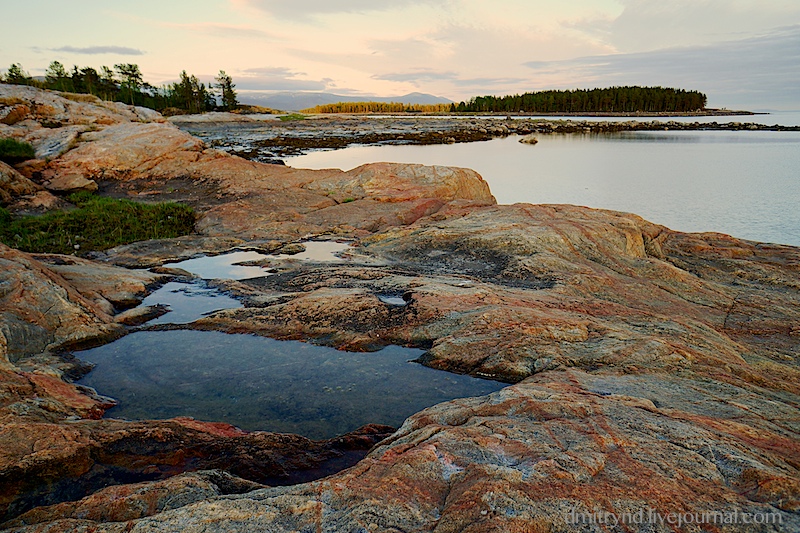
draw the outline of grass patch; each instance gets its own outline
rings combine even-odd
[[[287,121],[302,120],[306,119],[306,116],[302,114],[296,113],[290,113],[292,114],[284,115],[277,118],[282,121]]]
[[[26,142],[20,141],[13,138],[2,138],[0,141],[0,160],[7,163],[12,164],[35,158],[35,152],[33,146]]]
[[[27,252],[42,253],[75,253],[77,244],[81,253],[106,249],[142,240],[177,237],[191,233],[194,229],[195,215],[191,207],[175,203],[145,204],[125,200],[100,197],[89,193],[76,193],[67,197],[78,209],[50,213],[40,216],[30,216],[14,219],[4,210],[0,210],[0,241],[10,246]]]

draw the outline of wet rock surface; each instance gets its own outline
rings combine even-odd
[[[570,523],[570,514],[655,512],[655,521],[626,524],[626,531],[790,532],[800,530],[800,282],[800,249],[739,240],[725,235],[678,233],[630,214],[559,205],[496,206],[484,182],[470,170],[408,165],[368,165],[352,171],[305,171],[247,161],[205,148],[201,141],[124,106],[74,108],[50,94],[22,88],[9,129],[21,135],[38,129],[25,114],[53,99],[48,117],[68,125],[94,124],[96,130],[58,158],[19,169],[33,182],[79,169],[105,193],[141,199],[179,199],[201,208],[200,235],[124,246],[86,259],[25,254],[0,245],[0,512],[9,531],[593,531],[616,530],[609,526]],[[89,368],[61,351],[72,346],[105,341],[129,331],[114,318],[166,276],[180,275],[168,262],[235,248],[274,251],[307,235],[359,238],[342,263],[285,262],[266,278],[214,282],[245,306],[218,312],[182,327],[302,339],[347,349],[373,350],[390,343],[425,348],[425,365],[513,383],[495,394],[443,403],[412,416],[390,437],[391,428],[373,427],[329,441],[310,441],[300,436],[244,432],[227,424],[181,419],[153,422],[129,422],[100,418],[114,401],[70,382]],[[770,519],[772,523],[669,524],[669,513],[738,513]],[[158,275],[119,267],[158,267]]]
[[[654,117],[650,120],[596,121],[555,116],[551,118],[537,119],[513,116],[479,116],[467,118],[449,117],[315,115],[303,120],[284,121],[274,120],[249,120],[207,121],[193,120],[189,117],[171,117],[171,121],[182,129],[205,140],[210,146],[247,159],[267,163],[283,163],[283,158],[302,154],[315,150],[328,150],[345,148],[352,145],[417,145],[446,144],[481,141],[512,135],[531,136],[538,134],[603,134],[631,131],[747,130],[798,131],[799,127],[748,123],[745,116],[730,122],[730,117],[722,116],[718,122],[679,122],[666,117]]]

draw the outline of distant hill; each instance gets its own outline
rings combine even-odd
[[[400,96],[392,97],[360,96],[347,96],[321,92],[280,92],[268,94],[239,91],[238,97],[241,103],[268,107],[288,111],[297,111],[321,105],[343,102],[362,102],[366,101],[383,102],[397,102],[407,104],[426,104],[451,103],[451,100],[433,95],[415,92]]]

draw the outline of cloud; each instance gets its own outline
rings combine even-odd
[[[174,28],[183,29],[206,35],[210,35],[225,38],[243,38],[272,39],[275,37],[267,32],[249,26],[215,23],[162,23],[163,25]]]
[[[464,77],[455,72],[449,71],[441,72],[430,69],[420,68],[405,72],[393,73],[387,73],[379,75],[373,75],[372,79],[388,81],[407,82],[417,87],[426,82],[435,82],[446,81],[457,87],[501,87],[510,85],[514,85],[528,81],[530,78],[508,77]]]
[[[446,80],[455,80],[459,77],[457,73],[450,71],[438,71],[426,68],[420,68],[410,70],[412,71],[393,73],[387,73],[371,76],[372,79],[378,80],[404,82],[410,82],[416,85],[419,81]]]
[[[283,67],[263,67],[243,70],[235,79],[237,89],[245,91],[321,91],[330,87],[333,81],[329,78],[311,79],[304,78],[308,74]]]
[[[63,46],[59,48],[52,48],[51,51],[72,53],[79,54],[95,55],[104,54],[127,55],[143,55],[146,53],[138,49],[119,46],[109,46],[72,47],[74,46]]]
[[[621,85],[658,85],[700,90],[708,95],[710,107],[734,107],[800,109],[800,97],[797,92],[800,81],[800,25],[774,29],[761,36],[700,46],[678,47],[647,52],[585,57],[562,61],[532,61],[525,63],[542,84],[557,88],[591,87]]]
[[[238,0],[238,3],[267,12],[269,14],[279,18],[304,20],[317,15],[347,13],[360,13],[389,10],[400,9],[413,4],[425,3],[421,0],[294,0],[290,2],[285,0]]]
[[[620,0],[624,7],[623,12],[608,25],[610,43],[623,52],[639,52],[675,46],[701,45],[750,37],[776,26],[800,22],[800,3],[793,0],[671,0],[667,2],[660,0]]]

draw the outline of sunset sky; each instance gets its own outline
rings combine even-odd
[[[800,0],[493,0],[147,0],[127,1],[0,0],[5,23],[0,36],[0,70],[17,61],[32,75],[42,75],[51,60],[97,68],[118,63],[138,63],[146,81],[158,85],[176,80],[182,69],[208,82],[221,68],[232,76],[241,95],[249,91],[323,91],[349,95],[393,96],[418,91],[457,100],[485,94],[507,94],[534,90],[621,85],[659,85],[701,90],[709,95],[709,107],[800,110]]]

